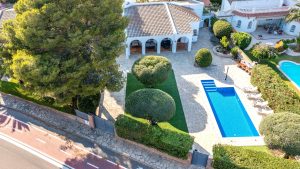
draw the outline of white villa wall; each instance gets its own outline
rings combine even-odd
[[[292,22],[284,24],[283,29],[286,34],[295,36],[299,36],[300,34],[300,23],[295,21]],[[296,26],[294,32],[291,32],[291,28],[294,24]]]
[[[228,22],[231,22],[232,26],[238,31],[245,32],[254,32],[256,30],[257,24],[257,20],[253,17],[246,18],[248,17],[233,16],[231,21]],[[240,19],[241,23],[240,27],[237,27],[237,24]],[[252,23],[252,25],[250,29],[249,30],[248,25],[251,21]]]
[[[242,9],[246,8],[247,9],[251,9],[253,8],[260,9],[277,8],[281,7],[283,3],[283,0],[251,0],[247,1],[233,1],[231,5],[232,9]]]
[[[231,5],[228,0],[222,0],[221,11],[226,11],[231,10]]]

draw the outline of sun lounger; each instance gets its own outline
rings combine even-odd
[[[247,94],[247,98],[251,100],[256,100],[261,99],[261,95],[262,96],[259,92],[259,94]]]
[[[243,87],[243,91],[247,93],[258,93],[258,88],[256,87],[245,87],[244,89]]]
[[[271,108],[267,107],[263,109],[258,109],[258,114],[266,116],[274,113],[274,112]]]
[[[262,101],[258,101],[254,102],[254,107],[266,108],[268,105],[268,101],[260,102]]]

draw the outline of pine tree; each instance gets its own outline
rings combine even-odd
[[[4,46],[3,59],[8,70],[14,78],[21,81],[25,89],[38,95],[42,96],[53,97],[58,102],[64,104],[69,104],[75,101],[80,97],[90,96],[97,94],[105,89],[114,90],[118,90],[122,87],[123,81],[122,74],[116,61],[123,49],[123,44],[125,37],[124,30],[127,25],[127,19],[122,16],[122,0],[19,0],[14,7],[17,14],[16,19],[5,23],[3,27],[3,34],[5,41]]]

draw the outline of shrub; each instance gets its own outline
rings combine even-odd
[[[141,89],[132,93],[126,98],[125,109],[126,112],[136,117],[143,118],[147,119],[153,122],[169,121],[167,120],[169,120],[175,115],[176,107],[174,99],[168,94],[158,89]]]
[[[234,47],[231,49],[231,53],[234,59],[237,59],[238,57],[239,48],[238,47]]]
[[[278,52],[282,52],[288,48],[288,45],[282,41],[278,41],[275,45],[275,50]]]
[[[169,72],[172,68],[171,64],[167,58],[159,56],[147,56],[138,60],[133,64],[132,71],[133,75],[142,83],[146,86],[151,87],[152,87],[159,84],[164,82],[168,77]]]
[[[213,168],[216,169],[298,169],[300,168],[300,164],[299,162],[281,158],[272,156],[272,155],[265,152],[261,152],[253,150],[246,149],[242,147],[238,147],[221,145],[215,145],[213,148]]]
[[[179,158],[186,159],[189,151],[192,147],[194,139],[190,135],[183,133],[179,133],[164,129],[160,128],[157,126],[152,126],[148,124],[142,123],[129,117],[125,115],[120,115],[117,119],[115,125],[117,135],[124,138],[152,147],[164,152],[168,153],[168,154]]]
[[[281,149],[287,153],[287,155],[300,155],[300,115],[291,113],[277,113],[279,114],[274,114],[266,117],[261,123],[259,129],[261,134],[265,136],[264,139],[266,143],[270,148]]]
[[[274,49],[274,48],[271,47],[267,45],[263,44],[257,44],[259,45],[255,45],[253,49],[251,50],[251,54],[259,60],[259,61],[264,60],[271,59],[275,58],[277,54],[276,53]]]
[[[213,28],[213,25],[218,21],[218,17],[217,19],[215,16],[211,18],[211,25]]]
[[[300,98],[298,94],[286,84],[284,80],[283,81],[277,72],[270,67],[266,65],[256,65],[252,71],[251,79],[251,83],[256,86],[257,86],[259,90],[262,94],[264,99],[268,101],[269,102],[269,106],[276,112],[293,112],[299,114],[300,114]]]
[[[224,35],[220,41],[221,44],[223,48],[228,49],[230,43],[227,37],[225,36]]]
[[[195,60],[196,64],[201,67],[208,67],[212,62],[212,56],[210,52],[207,48],[203,48],[197,51],[199,52],[196,53]]]
[[[78,110],[82,111],[82,112],[95,114],[97,108],[99,104],[100,95],[98,94],[94,95],[84,97],[80,97],[78,100]]]
[[[224,36],[229,37],[231,33],[233,30],[233,29],[230,23],[224,20],[219,20],[215,22],[213,26],[213,31],[215,36],[219,38],[222,38]]]
[[[235,32],[237,33],[232,33],[231,36],[231,38],[234,44],[238,46],[239,48],[243,50],[244,49],[248,47],[250,45],[252,38],[250,34],[243,32]]]

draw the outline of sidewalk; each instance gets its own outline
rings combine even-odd
[[[186,166],[180,163],[170,159],[168,159],[157,154],[153,153],[141,148],[123,141],[117,139],[113,136],[98,129],[92,129],[86,125],[76,121],[74,116],[53,110],[53,109],[43,107],[16,97],[2,93],[0,93],[0,104],[6,107],[14,109],[45,123],[57,129],[62,130],[68,133],[82,137],[110,150],[120,154],[126,157],[131,158],[143,164],[145,164],[154,168],[163,169],[171,169],[192,168],[192,166]]]

